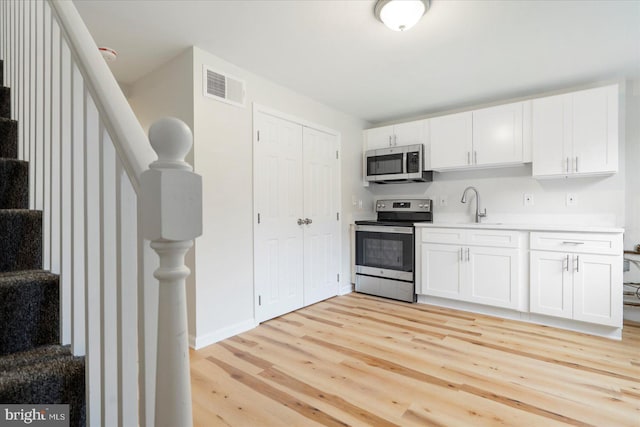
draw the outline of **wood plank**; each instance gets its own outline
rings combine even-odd
[[[626,322],[620,342],[559,329],[420,304],[410,304],[359,294],[351,294],[333,298],[271,320],[252,330],[191,353],[195,426],[293,426],[334,425],[373,426],[534,425],[557,426],[625,426],[640,425],[640,325]]]

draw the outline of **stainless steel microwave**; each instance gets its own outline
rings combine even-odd
[[[429,171],[424,171],[424,147],[421,143],[416,145],[400,146],[386,148],[382,149],[370,150],[365,153],[365,177],[366,181],[377,183],[425,182],[432,180],[433,172]]]

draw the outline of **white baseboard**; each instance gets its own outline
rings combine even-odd
[[[346,283],[348,284],[342,284],[339,290],[338,295],[345,295],[350,293],[354,291],[354,285],[350,283]]]
[[[189,335],[189,346],[194,349],[197,350],[225,339],[255,328],[259,324],[253,319],[248,319],[248,320],[235,324],[201,336],[197,336]]]
[[[621,340],[622,332],[622,328],[612,327],[565,319],[508,309],[488,306],[473,303],[423,295],[418,295],[418,303],[427,304],[487,315],[509,319],[522,321],[569,330],[616,340]]]

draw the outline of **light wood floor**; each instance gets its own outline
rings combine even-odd
[[[563,425],[620,426],[640,426],[640,324],[625,324],[621,342],[535,325],[424,305],[401,303],[354,293],[334,298],[266,322],[255,329],[191,354],[194,421],[196,426],[394,426],[559,426]]]

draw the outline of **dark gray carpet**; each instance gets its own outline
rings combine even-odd
[[[59,342],[59,289],[58,276],[44,271],[35,270],[10,273],[0,273],[0,300],[3,309],[0,313],[0,356],[23,351],[46,344],[55,344]]]
[[[0,272],[27,270],[34,270],[42,268],[42,212],[29,210],[17,209],[0,209],[0,241],[2,245],[0,252]]]
[[[85,406],[85,362],[83,357],[73,357],[68,347],[60,346],[60,305],[59,276],[40,270],[42,266],[42,212],[28,210],[28,162],[18,161],[18,123],[10,119],[10,90],[0,86],[0,402],[20,404],[70,404],[70,427],[81,427],[86,425]],[[3,79],[2,73],[3,65],[0,60],[0,84]]]
[[[0,158],[11,159],[17,159],[18,155],[17,132],[18,132],[17,121],[8,119],[0,116]]]
[[[29,206],[28,163],[20,160],[0,158],[0,209],[27,209]]]

